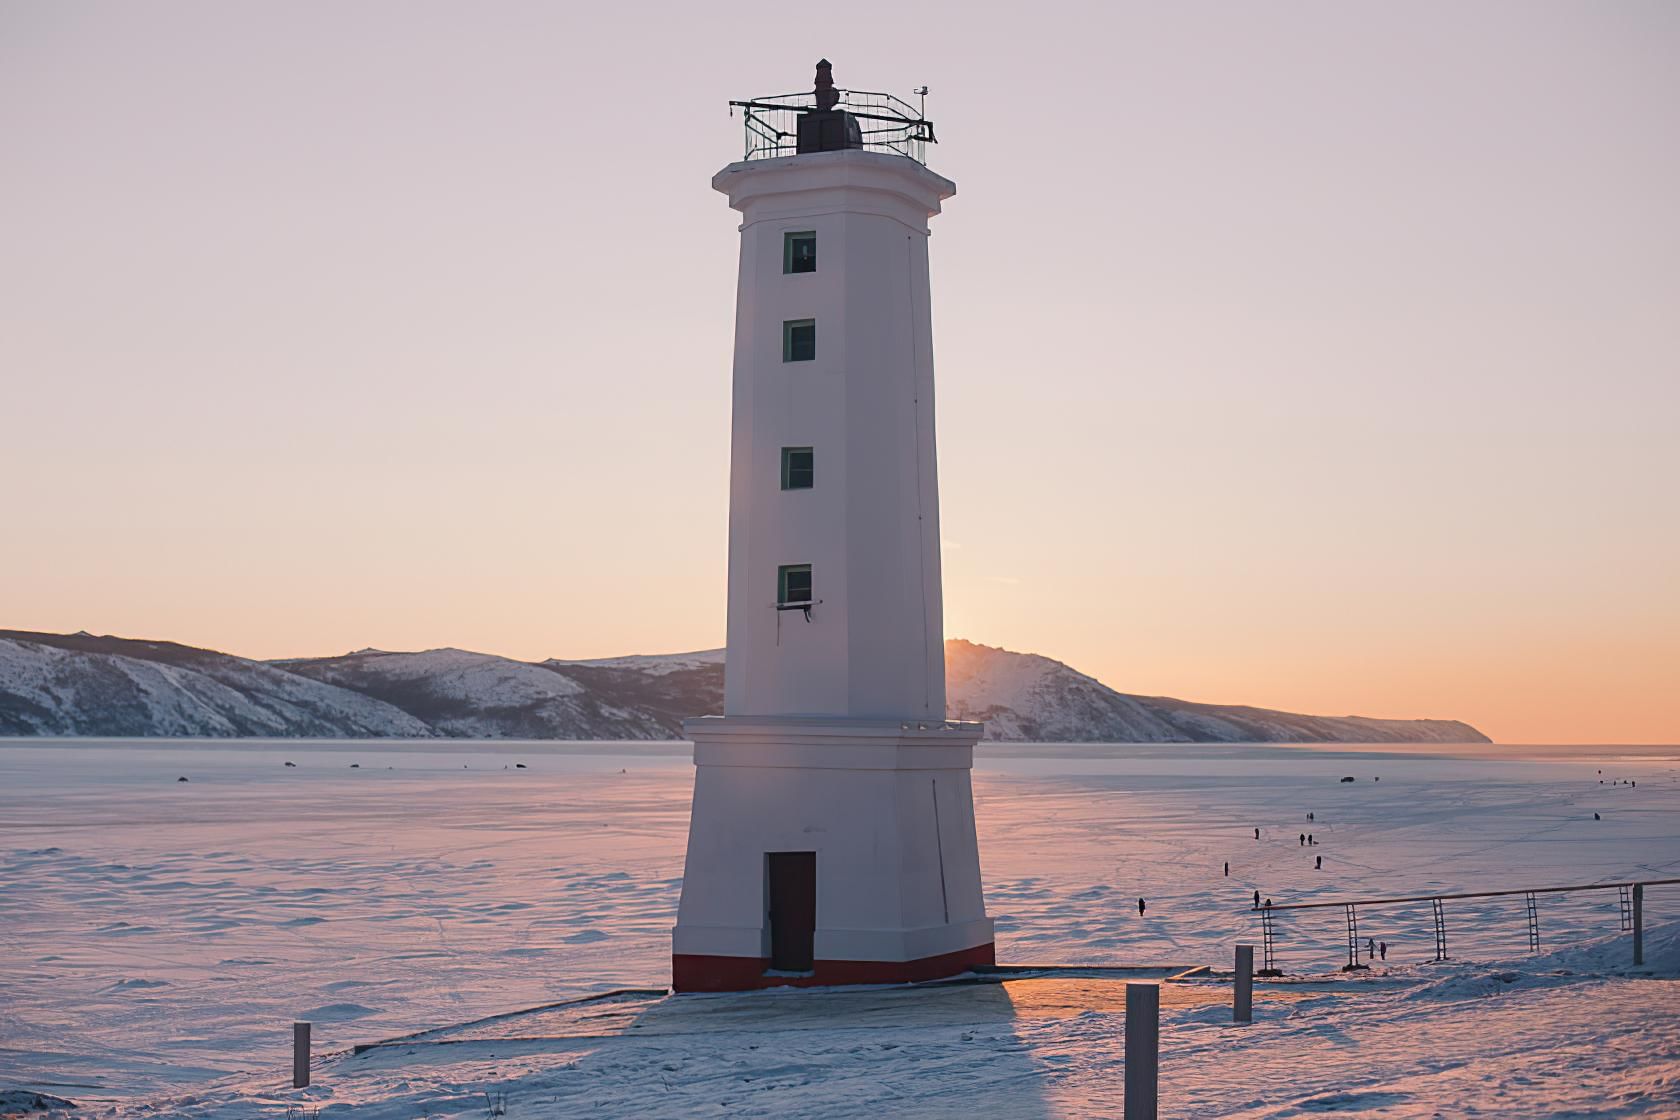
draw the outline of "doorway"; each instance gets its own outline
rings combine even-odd
[[[775,971],[808,972],[814,969],[814,938],[816,914],[816,852],[767,852],[768,899],[771,951],[770,968]]]

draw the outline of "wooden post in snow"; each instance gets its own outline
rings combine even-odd
[[[1235,975],[1233,999],[1233,1022],[1252,1023],[1252,997],[1254,946],[1240,944],[1236,946],[1235,965]]]
[[[297,1021],[293,1023],[293,1072],[292,1081],[294,1089],[308,1087],[310,1083],[310,1050],[311,1022]]]
[[[1123,1115],[1126,1120],[1156,1120],[1158,1080],[1159,985],[1150,983],[1127,983],[1126,988],[1126,1004],[1124,1084],[1124,1102]]]
[[[1643,939],[1643,906],[1644,884],[1636,882],[1632,889],[1633,954],[1633,964],[1637,966],[1644,964]]]

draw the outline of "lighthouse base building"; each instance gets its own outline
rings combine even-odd
[[[742,217],[733,379],[727,658],[723,715],[688,720],[697,772],[684,879],[673,943],[673,983],[677,991],[926,980],[993,963],[993,930],[984,908],[970,777],[980,725],[946,721],[927,224],[956,187],[920,162],[932,125],[896,98],[836,90],[824,61],[812,93],[738,104],[747,118],[748,155],[712,180]]]
[[[696,786],[682,901],[673,941],[673,984],[677,991],[736,990],[780,984],[892,983],[931,979],[994,963],[992,924],[984,909],[970,783],[975,728],[813,718],[799,720],[726,718],[688,720],[686,731],[695,741]]]

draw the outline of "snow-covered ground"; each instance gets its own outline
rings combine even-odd
[[[507,1092],[510,1115],[1119,1115],[1122,984],[1066,977],[900,991],[663,998],[646,996],[500,1021],[499,1037],[435,1039],[319,1061],[312,1090],[284,1090],[291,1020],[315,1020],[318,1053],[616,988],[664,985],[692,772],[676,744],[158,743],[0,744],[0,1088],[35,1087],[122,1115],[281,1116],[287,1103],[353,1104],[372,1117],[484,1115],[484,1092]],[[1662,748],[1081,746],[981,748],[975,787],[989,908],[997,919],[1002,963],[1225,967],[1235,941],[1258,941],[1251,891],[1280,902],[1680,876],[1680,751]],[[1680,1115],[1680,886],[1651,888],[1649,976],[1627,977],[1616,891],[1540,898],[1541,957],[1528,957],[1522,897],[1447,905],[1453,962],[1435,965],[1427,908],[1367,911],[1362,929],[1390,946],[1387,972],[1355,982],[1293,984],[1261,998],[1253,1028],[1228,1026],[1228,987],[1172,986],[1163,1002],[1164,1115]],[[1280,918],[1280,963],[1296,978],[1333,969],[1344,958],[1342,915],[1333,908]]]

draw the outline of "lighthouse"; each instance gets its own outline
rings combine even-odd
[[[970,778],[980,725],[946,720],[928,225],[956,186],[923,163],[934,129],[919,109],[888,95],[836,89],[826,59],[811,92],[732,103],[746,123],[747,152],[711,180],[741,217],[732,400],[725,712],[684,722],[694,744],[695,788],[680,907],[673,935],[673,987],[681,991],[926,980],[993,963],[993,931],[983,901]]]

